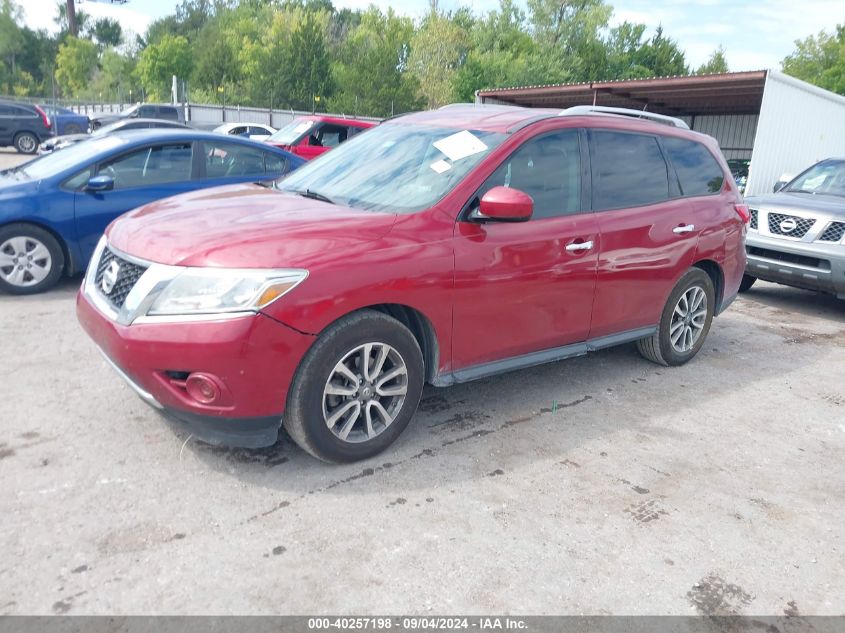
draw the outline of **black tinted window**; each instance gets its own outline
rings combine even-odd
[[[178,113],[176,108],[171,107],[163,106],[159,108],[159,113],[161,117],[166,119],[173,120],[178,120]]]
[[[113,177],[115,190],[177,182],[186,182],[191,180],[192,158],[192,148],[190,143],[148,147],[123,155],[111,161],[101,164],[98,174]]]
[[[723,184],[724,176],[719,164],[709,151],[701,144],[683,139],[663,137],[663,144],[672,163],[679,177],[682,194],[690,196],[706,195],[719,192]]]
[[[566,130],[529,140],[517,149],[488,179],[479,192],[479,197],[495,186],[505,186],[520,190],[531,196],[534,201],[533,220],[577,213],[581,211],[581,169],[579,136],[577,130]]]
[[[593,142],[592,170],[593,174],[593,203],[596,210],[642,206],[669,199],[669,189],[668,170],[656,138],[646,135],[598,131],[592,134]]]

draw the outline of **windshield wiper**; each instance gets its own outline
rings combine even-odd
[[[291,192],[307,198],[318,200],[332,204],[336,204],[333,200],[326,196],[320,193],[310,189],[303,190],[295,190]]]

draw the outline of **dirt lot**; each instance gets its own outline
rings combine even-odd
[[[417,418],[392,449],[371,462],[341,467],[320,464],[286,441],[264,451],[214,449],[189,438],[143,404],[106,365],[76,323],[73,298],[79,280],[69,280],[47,295],[24,298],[0,297],[3,359],[0,380],[3,425],[0,434],[0,614],[181,613],[389,613],[842,614],[845,610],[842,586],[845,491],[845,302],[761,283],[718,319],[700,356],[685,368],[665,369],[641,360],[631,346],[443,390],[427,389]]]

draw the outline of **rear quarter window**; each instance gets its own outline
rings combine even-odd
[[[706,147],[699,143],[684,139],[664,137],[663,144],[669,158],[677,173],[680,183],[681,191],[684,196],[697,196],[714,194],[720,191],[724,183],[724,174],[719,164]]]
[[[591,134],[593,185],[593,205],[596,210],[608,210],[649,205],[670,199],[668,169],[656,137],[650,135],[593,130]]]

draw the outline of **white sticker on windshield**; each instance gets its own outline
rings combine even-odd
[[[451,165],[443,160],[438,160],[430,165],[430,168],[439,174],[443,173],[451,169]]]
[[[488,149],[486,145],[469,131],[464,130],[433,143],[434,146],[449,158],[453,162],[474,154],[480,153]]]

